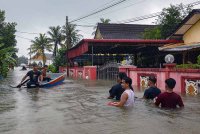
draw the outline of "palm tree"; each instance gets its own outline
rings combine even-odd
[[[100,18],[100,23],[109,24],[109,22],[112,20],[108,19]]]
[[[95,23],[97,24],[92,28],[95,30],[92,34],[93,36],[95,34],[97,27],[98,23],[109,24],[111,20],[109,19],[100,18],[100,22]]]
[[[68,24],[63,26],[62,29],[62,33],[64,34],[65,38],[65,42],[67,49],[69,49],[78,43],[82,37],[82,35],[78,34],[79,30],[76,29],[76,25],[74,24],[68,23]]]
[[[43,65],[45,65],[46,61],[45,50],[49,51],[50,53],[52,50],[52,45],[50,44],[49,43],[47,36],[44,34],[40,34],[39,37],[35,37],[35,39],[30,42],[32,42],[31,49],[32,51],[30,52],[34,54],[35,53],[38,55],[42,55],[43,61]]]
[[[52,42],[54,47],[53,54],[54,58],[57,54],[58,50],[58,45],[62,45],[62,43],[61,43],[64,38],[61,32],[61,27],[59,26],[55,26],[57,27],[49,27],[50,31],[47,32],[50,36],[49,40],[51,44]]]

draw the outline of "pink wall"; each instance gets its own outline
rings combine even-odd
[[[97,75],[96,71],[97,73],[97,67],[95,66],[85,66],[83,67],[69,67],[69,77],[76,79],[87,79],[94,80],[98,79],[95,77],[97,77],[96,73]],[[67,67],[59,67],[59,72],[63,72],[67,71]]]
[[[123,66],[119,68],[119,71],[122,72],[126,72],[129,77],[132,78],[133,81],[133,85],[138,86],[140,86],[140,76],[146,76],[153,75],[157,77],[157,87],[164,91],[165,89],[165,80],[168,78],[174,78],[176,81],[176,86],[174,89],[175,92],[184,93],[185,93],[185,80],[188,79],[196,80],[200,80],[200,69],[176,69],[175,66],[177,64],[167,64],[166,63],[165,68],[158,69],[160,68],[136,68],[135,66],[131,67],[132,66]]]
[[[185,86],[186,88],[185,80],[200,80],[200,69],[177,69],[175,68],[175,64],[169,64],[165,65],[165,68],[137,68],[134,66],[123,66],[119,67],[119,72],[126,72],[128,76],[132,78],[133,82],[133,85],[138,86],[140,86],[140,76],[148,76],[152,75],[156,76],[157,80],[157,87],[164,91],[165,89],[165,80],[168,78],[174,78],[176,81],[176,86],[174,89],[175,92],[184,93],[185,93]],[[97,67],[95,66],[86,66],[82,67],[70,67],[69,70],[69,76],[76,79],[80,78],[81,79],[85,79],[96,80],[97,78]],[[60,67],[59,70],[61,72],[67,71],[67,67]]]

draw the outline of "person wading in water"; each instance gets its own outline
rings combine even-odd
[[[130,107],[134,105],[134,93],[132,89],[131,90],[132,85],[131,87],[132,83],[132,79],[128,77],[124,77],[126,78],[123,78],[122,82],[122,86],[125,90],[121,96],[120,101],[121,102],[113,102],[111,105],[118,107],[124,107],[122,106],[126,107]]]

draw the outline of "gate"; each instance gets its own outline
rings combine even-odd
[[[97,68],[97,73],[98,79],[109,80],[117,80],[118,72],[119,74],[119,66],[122,64],[114,62],[109,62],[111,63],[108,63]]]

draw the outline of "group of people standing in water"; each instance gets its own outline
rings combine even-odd
[[[156,84],[157,80],[155,76],[149,76],[148,83],[148,89],[145,90],[143,97],[143,99],[149,100],[153,100],[154,104],[158,107],[161,106],[161,108],[177,108],[177,106],[181,108],[185,106],[184,105],[181,96],[172,91],[173,90],[176,84],[176,82],[173,78],[169,78],[165,80],[165,92],[161,93],[161,91],[160,89],[156,87]],[[127,107],[135,105],[134,104],[135,96],[134,91],[131,85],[132,85],[132,79],[128,77],[127,77],[126,73],[122,72],[121,71],[118,75],[118,79],[117,81],[118,83],[112,87],[109,91],[109,95],[108,99],[114,99],[114,98],[120,102],[114,102],[110,104],[113,106],[121,107],[123,106]]]

